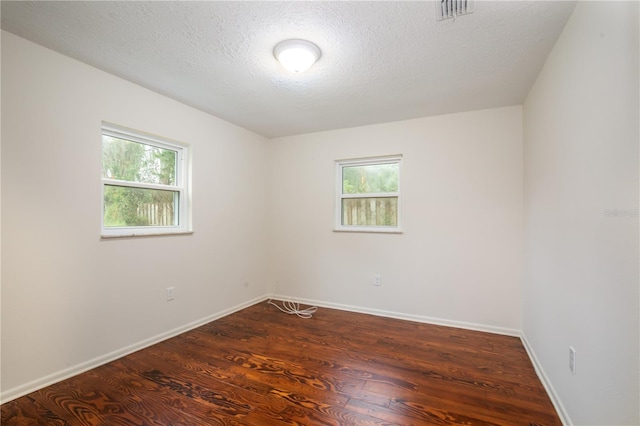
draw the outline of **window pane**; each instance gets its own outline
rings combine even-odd
[[[349,226],[398,226],[398,197],[382,197],[380,198],[362,198],[342,199],[342,225]]]
[[[127,181],[157,184],[176,185],[176,174],[177,152],[173,150],[165,149],[154,146],[103,135],[102,163],[103,171],[103,178],[115,179]]]
[[[179,192],[108,185],[104,185],[104,227],[144,226],[177,226],[178,222],[176,213],[179,200]]]
[[[359,166],[346,166],[342,168],[342,190],[343,194],[360,194],[373,193],[398,192],[398,179],[399,163],[393,163],[391,164],[379,164]]]

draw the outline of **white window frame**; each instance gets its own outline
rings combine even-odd
[[[401,168],[402,154],[393,155],[350,159],[336,160],[335,165],[335,224],[334,231],[343,232],[393,233],[402,233],[401,224]],[[355,194],[343,194],[343,169],[347,167],[377,165],[383,164],[398,164],[398,190],[394,192]],[[358,198],[397,198],[397,226],[376,225],[372,226],[342,225],[342,203],[343,199],[355,199]]]
[[[101,165],[102,163],[102,136],[105,135],[113,137],[177,152],[176,165],[176,185],[154,184],[119,180],[102,177],[101,190],[101,238],[129,237],[163,235],[188,234],[192,233],[191,220],[191,187],[190,183],[191,167],[190,145],[118,126],[110,123],[103,122],[100,141],[101,145]],[[178,193],[177,214],[177,225],[165,226],[138,226],[116,227],[105,227],[104,220],[104,190],[107,185],[112,185],[146,189],[167,190]]]

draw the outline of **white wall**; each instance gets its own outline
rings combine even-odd
[[[264,225],[265,205],[266,139],[5,32],[2,33],[2,390],[3,399],[61,377],[95,361],[203,319],[263,296],[266,292],[265,234]],[[193,235],[100,241],[101,187],[101,120],[192,144],[193,156]],[[165,287],[175,286],[176,300],[167,303]]]
[[[275,139],[269,143],[269,275],[270,286],[277,284],[277,293],[331,305],[344,305],[366,311],[385,311],[401,317],[416,317],[443,322],[516,333],[521,327],[521,268],[523,199],[522,190],[522,135],[521,106],[448,115]],[[334,160],[403,153],[402,175],[403,235],[332,232],[334,213]],[[382,274],[383,287],[373,287],[373,275]]]
[[[638,139],[639,133],[638,2],[579,2],[524,105],[525,173],[524,335],[562,404],[566,415],[575,424],[611,425],[640,424],[639,364],[638,255]],[[572,376],[569,366],[569,345],[576,349],[576,374]],[[616,210],[620,216],[607,216],[607,210]]]

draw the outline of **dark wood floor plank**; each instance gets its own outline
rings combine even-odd
[[[454,368],[459,364],[467,366],[474,359],[462,358],[458,359],[446,352],[442,353],[438,363],[427,364],[422,361],[413,364],[421,368],[411,368],[407,366],[406,359],[418,359],[418,354],[413,357],[407,349],[407,345],[403,344],[399,353],[403,353],[407,356],[401,358],[403,364],[395,370],[396,376],[400,373],[410,377],[415,381],[418,376],[424,375],[431,385],[422,389],[429,390],[433,389],[438,392],[448,392],[459,401],[464,396],[465,386],[475,388],[479,387],[487,391],[485,395],[486,399],[504,403],[505,398],[511,400],[517,398],[517,394],[509,383],[515,384],[519,388],[525,386],[520,380],[520,374],[514,374],[506,381],[504,372],[509,372],[511,368],[505,368],[504,363],[496,364],[490,367],[485,364],[481,364],[481,369],[477,370],[475,377],[471,377],[462,370]],[[466,338],[462,343],[453,346],[460,346],[465,354],[475,354],[476,346],[493,356],[494,353],[500,353],[500,349],[490,346],[477,344],[470,349],[466,347],[468,341],[474,339]],[[522,348],[517,338],[506,336],[495,336],[498,340],[503,342],[509,349]],[[471,332],[482,342],[487,341],[485,333]],[[377,379],[382,376],[385,366],[376,366],[378,372]],[[444,366],[449,366],[447,371],[439,372],[432,370]],[[542,393],[544,397],[544,402],[548,403],[541,386],[533,390]],[[433,379],[437,379],[444,383],[440,386],[433,386]],[[449,329],[442,327],[455,335],[460,333],[455,329]],[[499,384],[494,383],[496,374],[501,375]],[[394,345],[389,351],[398,351],[398,345]],[[391,364],[397,357],[390,362],[387,358],[387,364]],[[374,339],[379,340],[379,332]],[[527,399],[519,402],[527,404]],[[523,350],[520,355],[525,355]],[[472,388],[472,393],[477,392]],[[373,381],[375,377],[369,377]],[[517,376],[518,382],[514,381]],[[477,398],[473,401],[478,402]],[[417,387],[416,383],[413,387]]]
[[[67,420],[72,424],[85,425],[98,425],[105,424],[105,419],[101,417],[97,411],[95,411],[93,406],[83,401],[81,396],[65,381],[61,386],[52,386],[35,392],[29,395],[34,400],[50,410],[58,416]]]
[[[132,413],[145,420],[144,424],[155,424],[159,425],[176,424],[176,419],[182,419],[182,424],[196,425],[215,424],[224,424],[220,422],[207,422],[200,420],[211,416],[211,411],[197,404],[193,404],[190,400],[169,392],[165,392],[160,386],[147,380],[143,380],[123,363],[117,361],[90,371],[86,373],[106,383],[106,388],[121,401],[124,410]],[[158,405],[164,408],[160,411],[156,410]]]
[[[368,362],[375,362],[379,360],[386,365],[398,364],[404,368],[409,366],[408,360],[416,360],[420,369],[429,368],[436,369],[445,368],[450,364],[456,364],[458,360],[450,352],[437,351],[437,358],[429,360],[429,353],[412,351],[422,340],[417,340],[415,345],[404,346],[396,345],[391,346],[384,343],[383,338],[384,333],[377,332],[374,340],[358,343],[359,347],[372,345],[376,345],[376,352],[370,354],[366,352],[350,350],[356,337],[347,342],[337,341],[321,342],[322,353],[333,350],[332,356],[336,359],[347,358],[354,360],[356,356],[366,356],[362,360]],[[494,378],[494,371],[500,371],[502,375],[502,381],[506,380],[505,371],[508,375],[510,370],[501,368],[502,364],[495,363],[491,365],[483,364],[482,358],[473,356],[471,361],[479,363],[478,374],[481,378],[484,372],[487,377]],[[302,346],[299,341],[288,341],[289,347],[296,348]],[[519,343],[518,339],[505,336],[496,336],[514,342]],[[305,345],[308,352],[313,353],[317,346]],[[341,334],[353,334],[352,330],[345,331],[341,325]],[[520,376],[514,374],[513,381],[519,384]],[[459,358],[467,366],[469,358]],[[385,353],[380,349],[389,349],[385,352],[394,355],[385,357]],[[331,331],[324,330],[329,338],[331,337]],[[449,331],[450,327],[438,327]],[[399,359],[396,354],[404,354]],[[270,348],[275,349],[275,345],[271,344]],[[410,330],[413,334],[420,335],[414,331]],[[318,338],[316,333],[313,338]]]
[[[264,394],[272,393],[274,388],[288,388],[294,386],[298,388],[301,392],[310,397],[321,397],[328,402],[339,405],[345,405],[346,398],[334,392],[326,392],[341,386],[335,384],[335,380],[330,377],[318,377],[305,371],[299,366],[288,364],[280,359],[265,357],[259,354],[247,353],[243,349],[217,348],[210,346],[194,348],[192,354],[202,353],[205,348],[210,351],[214,348],[219,357],[201,356],[201,361],[206,362],[208,366],[216,367],[200,370],[213,378],[219,376],[218,371],[222,371],[224,375],[222,379],[225,383],[256,392]],[[153,355],[165,359],[170,359],[172,354],[159,349],[154,349]],[[187,345],[182,345],[183,353]],[[173,359],[173,362],[179,363],[181,361]]]
[[[29,425],[42,425],[65,426],[71,425],[68,421],[60,417],[29,396],[21,398],[2,405],[2,415],[1,424],[6,426]]]
[[[242,386],[227,386],[215,396],[225,403],[232,400],[254,413],[258,412],[263,414],[265,418],[274,419],[280,418],[282,412],[289,412],[292,406],[303,409],[305,413],[305,424],[319,424],[325,421],[338,424],[354,424],[353,414],[344,409],[347,398],[337,393],[335,386],[318,381],[315,377],[305,375],[301,366],[292,366],[278,359],[264,358],[254,354],[248,354],[241,351],[231,359],[227,359],[230,363],[227,368],[231,369],[238,368],[267,375],[263,380],[268,380],[273,385],[267,394],[260,398],[256,394],[246,395],[247,390]],[[179,376],[184,379],[180,381],[174,379],[170,380],[173,387],[179,388],[184,387],[186,392],[190,392],[197,395],[198,391],[206,380],[194,375],[189,371],[180,371]],[[379,419],[370,419],[366,416],[358,415],[356,420],[360,424],[379,424]],[[157,353],[161,357],[152,364],[158,365],[160,359],[169,359],[162,353]],[[242,380],[246,382],[251,380],[245,373]],[[244,417],[249,412],[241,412],[239,416]],[[291,368],[297,368],[299,372],[290,372]],[[236,414],[230,411],[225,414]],[[329,383],[332,379],[326,379]]]
[[[95,369],[2,405],[0,419],[3,425],[251,425],[422,425],[435,424],[514,425],[561,425],[560,421],[518,338],[322,308],[309,320],[284,314],[266,303],[261,303]]]
[[[140,362],[140,366],[151,367],[159,369],[140,374],[159,384],[168,386],[173,390],[203,403],[212,405],[219,415],[232,416],[237,419],[245,421],[260,418],[261,422],[252,424],[275,424],[280,421],[289,424],[289,420],[282,413],[291,411],[292,406],[299,405],[316,407],[317,412],[321,406],[329,412],[335,411],[332,404],[344,405],[344,401],[336,401],[336,398],[310,387],[297,387],[298,393],[287,392],[270,385],[267,389],[245,384],[253,381],[245,375],[227,376],[227,382],[221,382],[214,386],[213,378],[208,373],[210,369],[202,368],[197,372],[182,367],[180,359],[157,348],[167,346],[162,344],[139,353],[141,360],[131,359],[127,361]],[[308,424],[314,424],[319,421],[308,413],[314,413],[307,409],[307,413],[303,416]],[[230,378],[243,381],[243,385],[237,386]],[[288,381],[282,384],[284,389],[290,387]],[[225,368],[232,368],[236,365],[230,362]],[[209,390],[208,386],[216,390]],[[278,385],[272,380],[273,385]]]
[[[166,377],[158,374],[156,368],[166,367],[166,363],[154,363],[153,358],[149,358],[146,349],[133,355],[139,355],[146,360],[151,362],[139,363],[135,356],[125,358],[118,361],[119,365],[112,367],[111,371],[99,371],[104,367],[111,366],[112,363],[97,369],[99,375],[108,374],[105,378],[110,377],[112,382],[114,377],[117,383],[113,385],[117,387],[130,384],[130,388],[136,389],[131,394],[136,396],[135,410],[150,418],[157,415],[153,409],[147,408],[146,400],[151,400],[156,404],[160,403],[165,409],[165,419],[159,419],[160,424],[175,424],[176,419],[184,418],[184,424],[197,425],[220,425],[233,424],[237,425],[272,424],[280,424],[277,418],[262,419],[261,423],[252,422],[252,418],[261,418],[255,413],[244,413],[240,416],[221,400],[216,404],[211,404],[209,400],[217,397],[208,387],[204,390],[201,386],[193,390],[193,384],[185,381],[186,376],[182,375],[182,371],[170,367],[171,372],[175,374],[178,379],[169,383],[165,382]],[[123,370],[127,370],[125,374],[119,373]],[[218,409],[220,404],[224,409]],[[145,381],[139,378],[144,377]]]

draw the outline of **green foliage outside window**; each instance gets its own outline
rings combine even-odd
[[[103,178],[148,184],[166,185],[171,186],[176,184],[176,174],[177,152],[172,150],[103,135],[103,154],[102,158]],[[178,191],[121,186],[108,184],[104,186],[104,225],[108,227],[176,225],[176,218],[174,213],[178,202]]]
[[[343,167],[343,175],[342,179],[343,185],[343,194],[356,194],[377,193],[398,192],[398,174],[399,166],[396,162],[392,164],[380,164],[359,166],[347,167]]]

